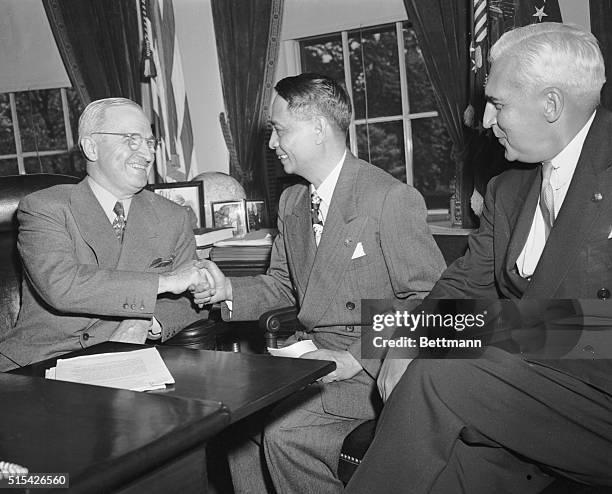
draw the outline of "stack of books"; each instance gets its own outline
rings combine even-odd
[[[226,228],[198,228],[194,229],[194,233],[196,242],[197,254],[199,259],[208,258],[214,243],[223,240],[233,238],[233,227],[228,227]]]
[[[220,241],[215,243],[210,253],[210,259],[215,262],[226,275],[235,276],[242,276],[260,274],[266,272],[270,259],[273,240],[276,230],[263,229],[246,234],[242,239],[232,239]]]

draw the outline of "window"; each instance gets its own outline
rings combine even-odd
[[[85,176],[85,162],[73,137],[78,135],[78,116],[83,109],[76,92],[70,88],[39,90],[0,94],[0,175],[35,173],[52,173]]]
[[[299,40],[301,67],[304,72],[317,72],[345,82],[354,104],[355,118],[349,130],[350,147],[354,154],[387,171],[400,180],[414,185],[424,196],[428,209],[448,214],[451,180],[454,174],[454,165],[451,158],[451,140],[438,113],[433,89],[427,75],[424,62],[414,31],[409,23],[399,23],[365,28]]]

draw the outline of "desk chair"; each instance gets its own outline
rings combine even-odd
[[[0,332],[7,330],[15,324],[19,310],[21,297],[21,284],[22,268],[16,246],[18,227],[16,216],[17,207],[21,199],[31,193],[58,184],[64,184],[77,183],[80,179],[71,176],[40,173],[42,174],[16,175],[0,177]]]

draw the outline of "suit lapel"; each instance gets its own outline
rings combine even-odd
[[[355,184],[358,174],[358,160],[348,153],[337,182],[325,223],[321,240],[317,250],[301,309],[301,319],[307,327],[314,327],[328,308],[340,284],[344,278],[343,273],[347,270],[352,255],[366,222],[366,217],[357,217],[357,197],[355,197]]]
[[[151,261],[159,257],[159,253],[155,248],[158,243],[154,240],[159,238],[159,225],[163,225],[163,219],[159,218],[157,213],[152,204],[144,193],[138,193],[133,198],[130,207],[125,229],[121,253],[117,267],[119,269],[126,269],[140,271],[146,271],[150,265]]]
[[[109,268],[115,268],[120,253],[121,245],[117,239],[110,223],[100,204],[94,195],[85,179],[75,186],[71,194],[69,207],[84,241],[88,244],[95,254],[100,267]]]
[[[292,247],[288,253],[291,258],[291,268],[295,274],[294,280],[302,293],[305,292],[314,261],[317,248],[314,238],[310,213],[310,196],[308,190],[308,186],[304,185],[298,193],[292,213],[285,218],[285,233],[288,237],[288,244]]]
[[[533,298],[552,297],[562,282],[594,225],[604,213],[609,214],[612,197],[606,197],[612,186],[612,175],[609,146],[610,126],[602,122],[605,114],[600,110],[595,118],[585,142],[565,199],[552,229],[541,257],[525,295]],[[594,200],[595,194],[601,194],[601,200]]]

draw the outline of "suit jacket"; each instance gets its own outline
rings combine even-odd
[[[612,229],[612,112],[599,108],[589,131],[566,196],[533,276],[529,279],[522,279],[516,268],[516,261],[525,244],[538,202],[541,185],[540,166],[509,170],[492,179],[488,185],[480,230],[470,237],[467,254],[453,263],[444,273],[431,292],[430,298],[491,298],[592,299],[599,303],[583,302],[585,331],[573,351],[563,360],[533,360],[571,374],[610,393],[612,392],[612,360],[597,357],[612,357],[612,304],[596,299],[609,297],[612,290],[612,241],[609,237]]]
[[[0,351],[21,366],[106,341],[117,328],[123,318],[156,318],[162,326],[162,340],[168,339],[186,325],[200,318],[187,297],[157,296],[158,275],[195,259],[195,242],[188,214],[185,209],[154,193],[144,190],[134,196],[130,208],[122,244],[118,241],[105,213],[88,185],[87,179],[75,185],[58,185],[29,195],[21,201],[18,212],[19,227],[18,246],[24,269],[21,309],[15,326],[0,342]],[[0,355],[0,371],[17,366]],[[168,260],[172,258],[172,262],[162,267],[151,267],[155,259]]]
[[[332,413],[361,417],[367,408],[368,394],[381,362],[360,359],[361,299],[395,299],[398,305],[412,306],[414,300],[423,298],[429,291],[446,265],[426,225],[426,211],[423,199],[415,189],[400,182],[378,168],[360,160],[348,152],[334,191],[319,247],[315,244],[310,213],[310,196],[308,184],[293,185],[282,194],[279,205],[278,226],[279,233],[274,242],[269,270],[266,275],[232,279],[233,295],[232,320],[251,320],[270,309],[297,304],[299,321],[312,333],[312,339],[319,348],[347,350],[359,361],[369,374],[363,373],[355,379],[326,385],[323,395],[324,408]],[[362,246],[365,255],[352,259],[358,244]]]

